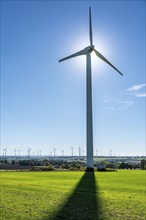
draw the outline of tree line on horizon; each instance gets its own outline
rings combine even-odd
[[[47,160],[49,159],[39,160],[30,159],[26,160],[14,160],[10,161],[6,160],[0,160],[1,170],[4,166],[12,169],[14,166],[19,168],[20,166],[20,169],[24,167],[28,167],[32,170],[42,170],[46,171],[53,170],[60,170],[58,169],[67,170],[85,170],[86,168],[86,162],[78,160],[71,161],[59,160]],[[130,162],[104,161],[96,162],[94,163],[94,167],[97,168],[99,164],[104,164],[106,168],[113,169],[137,169],[146,170],[146,160],[144,159],[143,158],[140,162],[130,163]]]

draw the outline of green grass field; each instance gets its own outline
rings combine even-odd
[[[116,219],[121,220],[127,219],[128,220],[146,220],[145,210],[146,212],[145,185],[145,171],[139,170],[126,170],[128,171],[108,172],[98,172],[92,173],[63,171],[57,172],[1,172],[1,220],[7,219],[12,220],[58,220],[62,219],[71,220],[96,220],[94,219],[112,220]]]

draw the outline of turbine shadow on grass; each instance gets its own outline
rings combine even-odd
[[[94,172],[86,172],[83,176],[75,189],[72,194],[65,203],[55,215],[50,219],[54,220],[58,220],[62,219],[67,220],[97,220],[106,219],[103,217],[102,202],[99,193],[97,184],[95,180]]]

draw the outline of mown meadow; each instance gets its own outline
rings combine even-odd
[[[118,170],[118,172],[83,172],[63,171],[41,172],[23,172],[5,171],[1,172],[1,220],[57,220],[63,219],[68,220],[70,219],[75,220],[115,220],[113,219],[122,220],[126,219],[129,220],[146,220],[146,196],[145,192],[146,188],[146,171],[140,170]]]

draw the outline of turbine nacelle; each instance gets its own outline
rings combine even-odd
[[[85,47],[84,49],[87,55],[87,53],[92,53],[94,49],[95,46],[93,45],[91,46]]]
[[[90,49],[89,51],[91,54],[94,50],[94,46],[95,47],[93,44],[91,47],[90,45]]]

